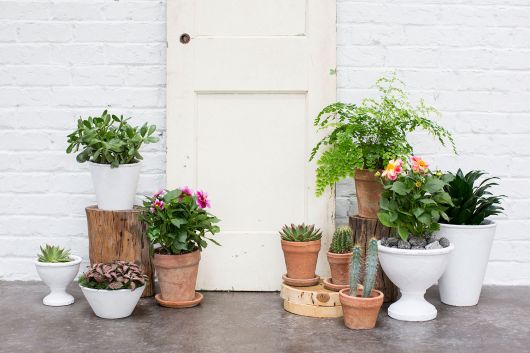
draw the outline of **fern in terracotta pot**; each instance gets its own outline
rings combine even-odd
[[[413,149],[407,138],[408,133],[421,129],[426,131],[443,145],[448,144],[455,150],[454,142],[449,131],[431,120],[431,116],[440,115],[436,109],[427,105],[421,99],[416,107],[410,103],[408,95],[404,90],[404,84],[393,74],[378,79],[375,84],[381,96],[377,99],[369,98],[362,100],[360,104],[334,103],[324,108],[314,120],[314,126],[329,133],[312,149],[310,160],[314,159],[319,151],[323,150],[317,160],[316,183],[316,193],[319,197],[327,187],[333,187],[336,182],[349,177],[355,178],[357,202],[359,210],[359,216],[369,218],[377,218],[382,185],[374,174],[384,168],[388,160],[404,158],[412,153]]]
[[[205,192],[199,191],[194,192],[187,187],[171,190],[161,190],[145,200],[144,205],[143,219],[147,226],[147,234],[152,245],[159,246],[155,249],[154,262],[160,286],[161,293],[156,295],[155,299],[163,306],[179,308],[198,305],[202,299],[202,294],[195,292],[199,264],[202,249],[208,246],[207,240],[219,245],[217,241],[211,238],[208,234],[214,235],[221,230],[217,225],[219,219],[207,212],[206,208],[210,208],[210,203]]]

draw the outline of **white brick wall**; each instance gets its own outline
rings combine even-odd
[[[39,245],[45,241],[63,244],[86,258],[87,248],[84,206],[95,202],[91,182],[85,166],[76,163],[73,156],[65,155],[65,137],[79,115],[98,114],[105,108],[156,123],[163,133],[165,124],[165,0],[18,0],[0,1],[0,279],[36,279],[32,261]],[[528,237],[530,200],[530,120],[530,3],[526,0],[373,0],[369,1],[337,0],[338,18],[338,97],[342,100],[356,102],[367,94],[372,94],[371,86],[377,76],[395,68],[416,97],[423,96],[443,112],[443,124],[454,132],[460,154],[456,157],[439,148],[423,135],[415,135],[419,151],[441,168],[482,168],[504,178],[499,191],[508,195],[507,215],[498,219],[499,225],[486,281],[499,284],[530,284],[530,242]],[[146,160],[140,182],[139,194],[147,193],[165,184],[165,144],[163,140],[158,145],[144,148]],[[344,223],[348,214],[355,212],[352,183],[347,181],[340,184],[337,191],[337,222]]]
[[[414,97],[422,97],[442,111],[444,117],[439,121],[454,133],[459,153],[456,157],[439,147],[425,135],[416,135],[417,151],[442,169],[483,169],[502,178],[501,187],[496,190],[509,196],[505,204],[506,215],[496,219],[499,223],[485,283],[506,284],[530,284],[530,166],[530,2],[523,0],[405,0],[373,0],[369,1],[337,0],[337,23],[338,96],[340,100],[356,102],[364,95],[374,93],[370,89],[375,79],[385,72],[395,69],[408,86]],[[348,214],[355,213],[354,188],[351,181],[344,181],[337,187],[337,223],[346,223]]]
[[[74,155],[65,155],[66,134],[75,127],[75,121],[81,115],[99,114],[106,108],[113,112],[134,116],[137,123],[148,121],[156,124],[162,134],[165,128],[165,1],[146,0],[122,1],[103,0],[41,1],[18,0],[0,2],[0,279],[37,279],[32,262],[40,244],[48,242],[71,247],[73,252],[88,258],[87,230],[84,207],[95,202],[92,185],[86,165],[76,163]],[[144,146],[145,160],[139,186],[139,195],[149,193],[165,184],[165,140],[157,144]]]

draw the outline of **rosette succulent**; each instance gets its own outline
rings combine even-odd
[[[281,238],[286,241],[299,242],[305,242],[317,240],[321,239],[322,234],[320,230],[313,225],[307,225],[303,224],[297,225],[291,224],[290,226],[286,225],[283,226],[280,232]]]

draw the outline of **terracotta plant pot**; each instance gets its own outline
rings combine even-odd
[[[379,179],[375,175],[374,171],[356,169],[354,178],[355,182],[357,203],[358,207],[358,214],[360,217],[377,219],[377,213],[379,210],[379,203],[382,191],[383,191],[383,186]]]
[[[286,241],[282,239],[281,243],[287,269],[287,277],[294,279],[311,279],[316,277],[315,272],[317,261],[319,251],[321,247],[321,239],[317,240],[305,242],[296,242]]]
[[[193,252],[181,255],[166,255],[155,253],[154,258],[154,263],[158,277],[161,293],[161,299],[170,302],[192,301],[196,296],[195,291],[199,262],[201,257],[199,249]]]
[[[371,329],[375,327],[379,312],[383,302],[384,297],[383,293],[377,290],[372,290],[370,297],[364,298],[359,296],[355,297],[349,295],[349,288],[339,291],[339,298],[342,306],[344,323],[349,329]],[[362,289],[358,289],[358,295],[362,295]]]
[[[331,280],[333,284],[340,285],[347,285],[349,282],[349,271],[350,265],[352,258],[352,253],[336,254],[328,251],[327,256],[331,272]]]

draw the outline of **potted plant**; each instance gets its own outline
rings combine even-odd
[[[334,103],[324,108],[315,119],[314,124],[319,130],[324,130],[328,133],[313,149],[309,160],[313,160],[320,149],[327,147],[318,159],[316,174],[316,195],[321,195],[326,188],[347,177],[355,178],[358,216],[368,218],[377,218],[382,185],[374,173],[383,169],[387,161],[391,159],[404,158],[412,153],[412,147],[407,138],[407,134],[420,128],[428,132],[443,145],[448,142],[455,149],[451,133],[428,118],[439,113],[436,109],[426,105],[422,99],[416,107],[411,104],[407,94],[403,89],[403,83],[394,75],[377,79],[376,86],[382,96],[378,99],[366,98],[359,104]]]
[[[298,286],[311,286],[317,284],[321,278],[315,274],[318,255],[321,247],[321,240],[322,234],[320,230],[313,225],[308,225],[302,224],[298,225],[290,224],[292,226],[284,225],[279,233],[281,237],[281,244],[284,256],[287,272],[283,277],[284,282],[289,285]]]
[[[67,153],[77,152],[81,149],[76,158],[79,163],[88,162],[96,194],[98,208],[105,210],[128,210],[133,208],[140,169],[142,157],[139,150],[143,143],[153,143],[159,140],[154,134],[157,126],[144,124],[140,127],[133,127],[128,122],[129,118],[125,119],[123,115],[119,117],[112,115],[105,110],[100,117],[89,117],[85,119],[79,118],[76,131],[68,135],[68,141]]]
[[[74,303],[74,297],[66,292],[66,288],[74,279],[78,273],[80,264],[82,260],[80,256],[71,255],[69,250],[56,246],[46,244],[44,248],[40,247],[41,252],[35,262],[35,265],[39,276],[50,289],[50,293],[43,299],[43,304],[50,306],[60,306],[69,305]]]
[[[144,289],[147,278],[139,266],[131,262],[117,260],[110,263],[94,263],[79,279],[79,284],[82,291],[94,313],[99,317],[107,319],[116,319],[130,316],[139,300]]]
[[[388,315],[395,319],[409,321],[425,321],[433,319],[437,316],[437,309],[423,298],[426,290],[438,280],[445,270],[451,252],[454,247],[446,238],[438,239],[430,235],[440,228],[439,219],[449,219],[445,212],[452,204],[451,197],[444,189],[452,179],[451,175],[430,171],[426,162],[417,155],[410,158],[410,167],[405,166],[401,160],[390,161],[382,175],[384,182],[384,189],[380,203],[381,209],[377,215],[382,224],[393,229],[399,238],[382,239],[379,248],[379,259],[383,270],[394,284],[400,288],[402,298],[388,307]]]
[[[161,306],[178,308],[191,307],[199,304],[202,300],[203,295],[195,291],[199,263],[202,249],[207,246],[207,240],[219,245],[217,241],[207,236],[207,232],[213,235],[221,230],[216,224],[219,220],[205,210],[211,205],[206,193],[201,191],[193,192],[188,186],[170,191],[161,190],[145,200],[143,218],[147,225],[147,235],[153,245],[160,245],[155,249],[154,262],[161,292],[154,297]]]
[[[378,244],[376,239],[372,238],[369,242],[366,259],[364,277],[364,286],[360,286],[361,270],[361,263],[362,251],[359,245],[354,245],[351,264],[349,288],[342,289],[339,293],[339,299],[342,305],[344,322],[347,327],[351,329],[370,329],[375,327],[378,315],[383,302],[384,297],[383,293],[377,290],[373,289],[375,282],[378,266]]]
[[[349,269],[352,257],[352,250],[353,244],[352,235],[352,231],[349,226],[343,226],[336,229],[327,255],[328,262],[330,267],[331,275],[331,279],[324,279],[323,283],[325,288],[336,291],[348,287],[349,277]]]
[[[452,180],[445,188],[451,197],[453,204],[447,210],[448,220],[442,220],[437,236],[446,238],[456,246],[449,258],[449,263],[446,270],[439,281],[439,288],[441,301],[446,304],[458,306],[472,306],[478,303],[491,248],[495,233],[496,225],[494,221],[486,218],[500,214],[503,210],[500,204],[504,195],[495,196],[489,191],[492,186],[498,185],[494,180],[499,178],[492,177],[483,179],[479,184],[478,180],[486,173],[479,171],[471,171],[465,174],[459,169]]]

